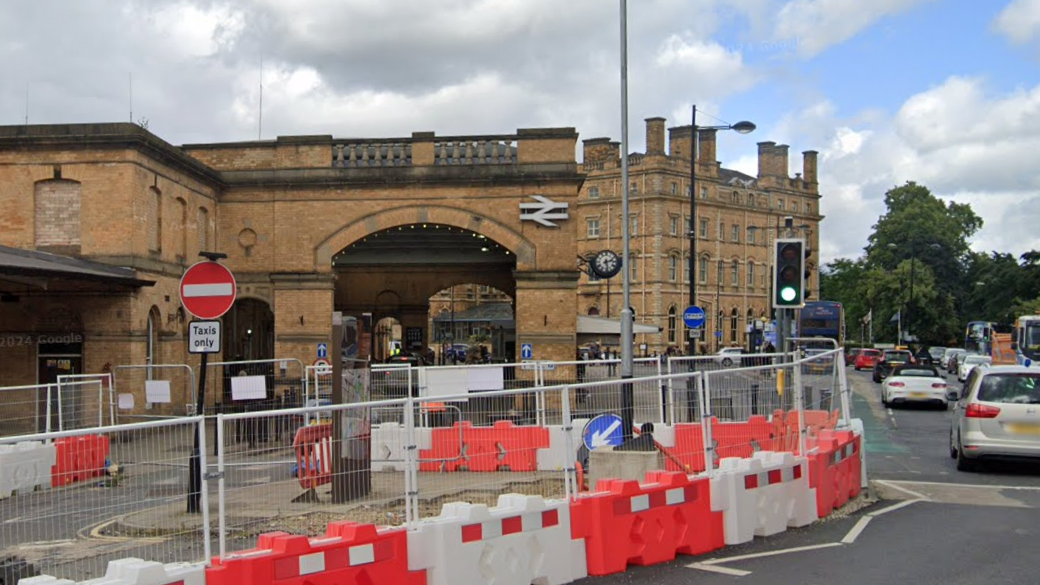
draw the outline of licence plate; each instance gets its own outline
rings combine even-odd
[[[928,396],[927,393],[921,392],[912,392],[908,395],[913,398],[924,398]]]
[[[1007,424],[1006,429],[1010,432],[1018,434],[1040,435],[1040,424]]]

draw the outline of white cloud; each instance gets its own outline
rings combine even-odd
[[[1007,37],[1013,42],[1020,44],[1024,44],[1036,39],[1040,29],[1040,0],[1012,0],[993,21],[993,27],[999,32]]]
[[[774,35],[775,39],[794,42],[800,55],[807,58],[814,56],[834,45],[844,42],[883,18],[903,11],[929,0],[791,0],[779,11]]]

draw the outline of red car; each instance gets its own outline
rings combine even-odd
[[[858,371],[862,369],[873,369],[875,365],[882,356],[882,351],[875,349],[862,349],[856,357],[853,365],[855,370]]]

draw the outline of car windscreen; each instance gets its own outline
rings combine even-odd
[[[990,360],[990,358],[983,356],[968,356],[962,363],[967,364],[971,365],[974,364],[988,363]]]
[[[893,374],[894,376],[909,377],[939,377],[938,372],[932,368],[897,368]]]
[[[909,353],[890,353],[885,356],[885,360],[891,362],[906,362],[910,361],[910,357]]]
[[[978,394],[978,399],[982,401],[1004,403],[1029,404],[1040,404],[1040,374],[1002,374],[985,376],[982,380]]]

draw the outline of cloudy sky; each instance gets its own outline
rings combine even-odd
[[[426,129],[442,134],[501,134],[528,127],[575,126],[581,139],[604,136],[620,139],[620,0],[36,0],[0,3],[0,124],[139,121],[172,144],[245,140],[304,134],[331,134],[337,137],[395,137]],[[643,118],[664,115],[670,125],[689,124],[690,104],[697,104],[702,124],[752,120],[760,128],[750,136],[720,133],[719,157],[725,166],[756,174],[756,141],[789,143],[792,152],[819,150],[824,222],[822,258],[858,257],[883,207],[884,191],[912,179],[946,199],[970,203],[986,224],[973,242],[975,250],[1019,253],[1040,247],[1040,115],[1040,0],[628,0],[628,38],[630,150],[643,150]],[[801,156],[792,154],[790,173],[801,172]]]

